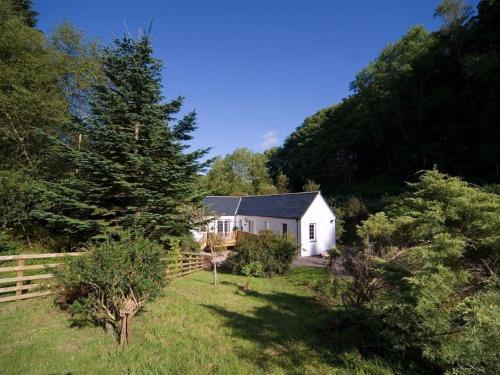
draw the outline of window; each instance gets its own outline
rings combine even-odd
[[[316,241],[316,224],[312,223],[310,224],[309,225],[309,240],[312,241]]]
[[[269,230],[270,227],[269,222],[270,221],[266,221],[264,222],[265,226],[265,230]]]
[[[254,233],[254,222],[250,220],[248,221],[249,231],[250,233]]]
[[[225,237],[229,235],[230,235],[230,229],[231,221],[229,220],[218,220],[217,223],[217,233],[221,236]]]
[[[240,218],[239,220],[239,229],[242,230],[243,230],[243,222]]]
[[[283,235],[287,235],[288,233],[288,227],[286,223],[283,223],[282,226],[282,233]]]

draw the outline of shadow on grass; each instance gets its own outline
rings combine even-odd
[[[313,362],[323,364],[348,368],[357,367],[353,361],[362,359],[358,353],[366,352],[368,338],[360,326],[352,327],[344,326],[347,318],[347,312],[342,310],[332,310],[319,303],[315,298],[280,292],[266,294],[251,290],[245,290],[235,283],[222,282],[226,285],[234,285],[240,289],[235,292],[249,298],[256,298],[262,306],[254,308],[248,315],[228,310],[216,305],[203,305],[207,308],[223,317],[226,325],[231,329],[232,334],[257,343],[261,347],[259,351],[233,348],[239,356],[254,363],[263,369],[268,370],[274,366],[290,369],[300,373],[304,371],[304,367]]]

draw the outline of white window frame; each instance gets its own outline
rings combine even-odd
[[[270,229],[270,225],[269,221],[265,221],[264,224],[265,230],[269,230]]]
[[[231,220],[223,220],[221,219],[216,221],[216,233],[220,236],[226,238],[224,237],[229,237],[231,233]]]
[[[310,242],[313,242],[317,241],[317,233],[316,229],[317,229],[316,223],[309,223],[308,228],[308,237]],[[311,231],[312,228],[312,232]],[[312,237],[311,235],[312,234]]]
[[[223,233],[224,231],[224,220],[217,220],[216,227],[216,233]]]
[[[255,222],[251,220],[248,220],[248,229],[249,233],[255,233]]]

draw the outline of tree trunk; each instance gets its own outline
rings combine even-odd
[[[130,344],[131,342],[131,320],[132,316],[128,314],[125,314],[122,320],[120,333],[119,338],[119,342],[122,347],[126,344]]]
[[[131,339],[132,333],[131,324],[132,316],[128,316],[127,319],[127,323],[126,340],[127,344],[130,345],[131,343]]]
[[[213,272],[213,285],[217,285],[217,269],[216,258],[214,253],[212,253]]]
[[[122,320],[120,333],[119,340],[120,345],[124,347],[125,343],[127,332],[128,315],[127,314],[123,316]]]

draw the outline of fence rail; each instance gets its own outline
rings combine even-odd
[[[61,265],[61,263],[54,263],[53,259],[68,256],[79,256],[86,253],[80,252],[74,253],[22,254],[18,255],[0,256],[0,265],[6,262],[10,264],[0,268],[0,303],[44,296],[51,294],[50,284],[46,282],[54,278],[54,274],[49,271]],[[208,256],[201,253],[182,253],[180,259],[174,263],[167,263],[166,268],[166,279],[172,279],[187,275],[193,272],[200,271],[210,263]],[[26,264],[26,262],[35,261],[40,262],[45,259],[53,261],[49,263],[44,263]],[[168,258],[161,258],[164,260]]]
[[[197,271],[204,269],[207,264],[207,260],[209,256],[202,253],[190,253],[182,253],[180,259],[175,259],[170,261],[166,266],[166,278],[169,280],[179,277],[184,276]],[[170,260],[164,257],[168,261]]]
[[[4,256],[0,256],[0,265],[4,262],[10,262],[11,264],[5,267],[0,267],[0,302],[5,302],[26,299],[48,295],[53,292],[49,290],[49,285],[43,282],[32,283],[32,281],[51,279],[55,276],[51,273],[40,273],[37,271],[46,271],[51,269],[60,265],[60,263],[51,263],[31,264],[27,265],[25,261],[60,258],[67,256],[78,256],[84,253],[80,252],[73,253],[59,253],[37,254],[25,254]],[[14,293],[16,294],[3,296],[2,295]],[[7,283],[7,287],[2,285]]]

